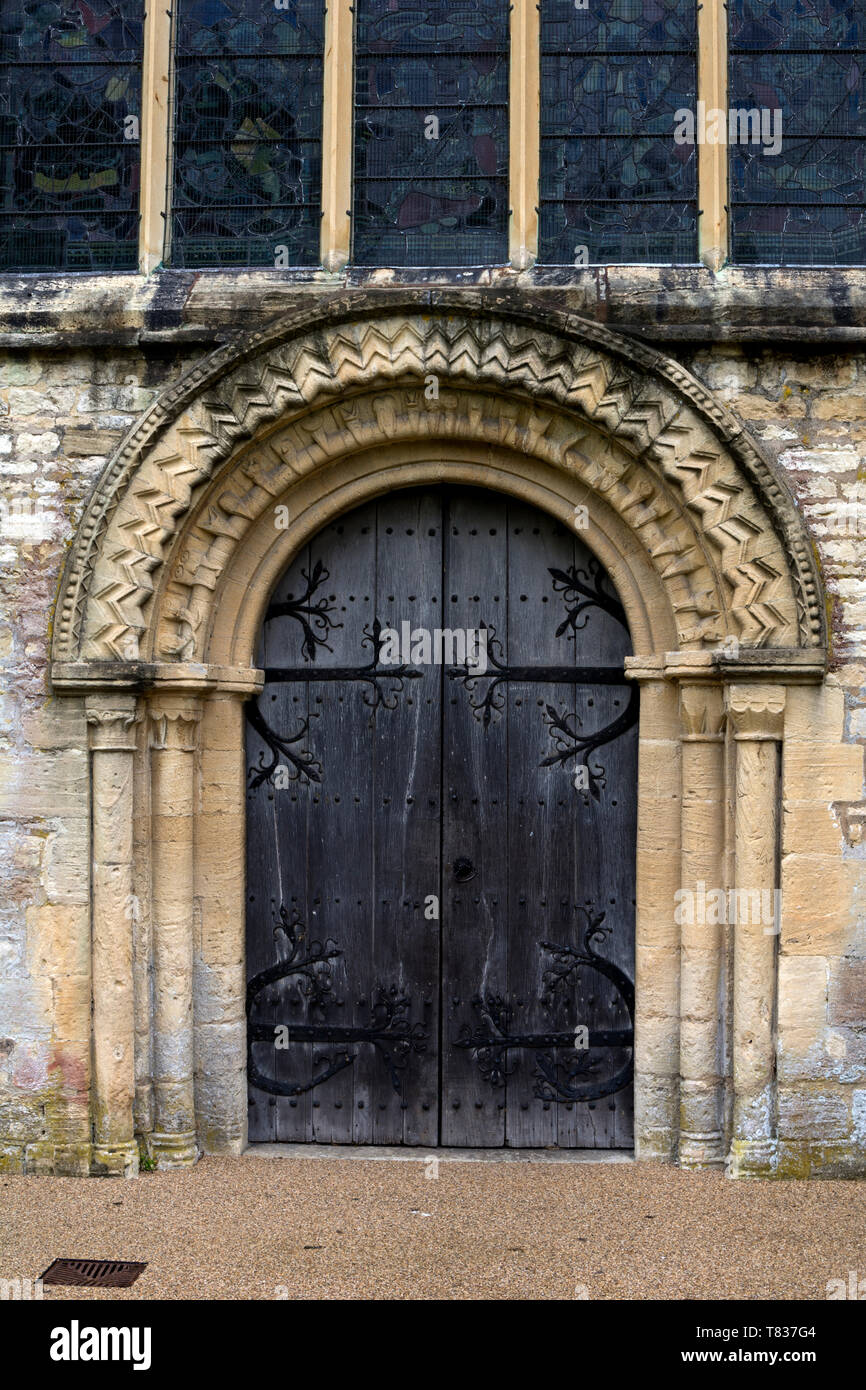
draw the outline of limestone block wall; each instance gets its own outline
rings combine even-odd
[[[52,616],[64,555],[90,488],[117,444],[157,394],[202,354],[167,337],[159,347],[46,348],[0,353],[0,1166],[14,1171],[84,1173],[90,1170],[92,1120],[89,762],[84,698],[51,696],[48,674]],[[787,695],[782,775],[780,882],[783,908],[778,960],[778,1017],[766,1021],[776,1040],[780,1171],[796,1175],[866,1173],[866,797],[863,790],[866,735],[866,355],[859,351],[799,354],[749,346],[671,352],[729,407],[784,472],[809,528],[828,591],[832,662],[825,687],[791,687]],[[136,996],[148,989],[146,948],[137,951]],[[724,1032],[722,1070],[730,1074],[731,1027]],[[204,776],[219,754],[204,742]],[[136,1117],[144,1129],[151,1123],[146,1109]],[[129,909],[138,931],[134,896]]]
[[[784,355],[760,349],[733,350],[729,345],[691,354],[683,361],[721,401],[733,409],[746,428],[783,470],[805,517],[821,560],[825,583],[832,598],[833,653],[839,662],[860,662],[866,661],[866,442],[866,360],[860,354]]]
[[[726,349],[700,351],[687,360],[690,369],[732,409],[785,473],[819,555],[830,606],[832,666],[824,689],[788,690],[783,777],[781,889],[783,909],[779,962],[777,1065],[781,1165],[794,1174],[812,1167],[866,1171],[866,806],[863,777],[866,746],[866,360],[859,354],[784,355],[768,351]]]
[[[52,614],[65,552],[93,483],[120,440],[159,390],[188,364],[184,353],[169,347],[147,355],[134,351],[16,352],[0,354],[0,1166],[37,1171],[85,1172],[89,1171],[91,1046],[90,844],[87,735],[84,700],[51,697],[48,680]]]

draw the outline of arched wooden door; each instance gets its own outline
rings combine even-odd
[[[456,486],[390,493],[329,525],[299,556],[274,591],[261,636],[266,688],[247,708],[248,824],[248,1050],[250,1140],[469,1146],[631,1147],[637,731],[638,691],[622,675],[630,643],[623,611],[608,577],[574,530],[503,495]]]

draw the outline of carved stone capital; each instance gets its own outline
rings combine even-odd
[[[785,687],[760,684],[731,685],[727,692],[727,709],[735,740],[744,741],[780,741],[783,735],[785,699]]]
[[[106,695],[87,696],[85,704],[90,749],[98,751],[134,751],[136,747],[135,725],[142,720],[143,715],[134,696]]]
[[[706,684],[683,684],[680,689],[680,709],[684,741],[707,742],[720,742],[724,741],[726,716],[724,692],[723,688]]]
[[[151,745],[152,749],[182,752],[195,752],[198,726],[201,719],[202,709],[200,699],[188,695],[160,694],[151,699],[148,709],[151,735]]]

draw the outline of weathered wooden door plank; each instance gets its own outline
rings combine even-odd
[[[633,970],[636,737],[622,664],[630,642],[612,588],[576,534],[551,518],[505,497],[465,488],[433,488],[389,495],[333,523],[298,557],[275,591],[259,654],[268,678],[247,743],[254,789],[249,802],[248,976],[313,950],[323,957],[314,971],[291,971],[256,994],[253,1063],[276,1084],[250,1087],[250,1137],[349,1143],[629,1147],[633,1123],[631,1090],[575,1100],[630,1059],[628,998]],[[485,624],[495,629],[486,672],[471,684],[412,645],[412,633],[476,633]],[[404,674],[373,662],[374,619],[410,638]],[[626,730],[586,755],[574,741],[616,721]],[[278,788],[255,773],[276,755],[294,779]],[[280,1021],[289,1025],[289,1048],[271,1049],[267,1032]],[[583,1058],[573,1045],[583,1027],[593,1042]],[[593,780],[575,787],[575,771],[584,761]]]

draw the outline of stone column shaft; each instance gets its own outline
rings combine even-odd
[[[140,750],[135,759],[135,812],[133,821],[135,868],[134,880],[135,908],[133,923],[133,969],[135,984],[136,1079],[135,1112],[136,1133],[150,1136],[154,1128],[152,1064],[152,975],[151,887],[152,883],[151,844],[151,774],[149,752],[145,748],[143,757]]]
[[[730,1169],[734,1176],[772,1173],[775,1156],[775,1043],[777,948],[775,891],[778,887],[779,779],[779,746],[782,736],[785,693],[781,686],[733,685],[728,692],[728,708],[736,746],[735,801],[735,900],[732,906],[734,931],[733,1070],[734,1093],[733,1128]]]
[[[674,921],[675,894],[680,884],[681,864],[679,792],[680,764],[680,727],[676,690],[672,683],[656,678],[652,662],[632,657],[628,676],[641,682],[640,734],[638,768],[638,846],[636,872],[635,1151],[639,1159],[669,1161],[675,1158],[679,1099],[679,930]]]
[[[187,695],[157,695],[149,706],[152,725],[152,904],[154,983],[153,1040],[154,1098],[153,1152],[160,1168],[190,1165],[197,1157],[194,1104],[193,997],[194,873],[194,770],[199,701]]]
[[[92,1078],[93,1168],[97,1173],[134,1176],[138,1169],[138,1154],[134,1131],[133,1106],[135,1086],[134,1070],[133,897],[133,807],[136,701],[132,695],[87,696],[86,709],[92,764],[92,989],[93,1071]]]
[[[724,1164],[722,1101],[721,970],[725,939],[725,733],[724,693],[718,686],[697,684],[681,686],[681,713],[683,726],[682,775],[682,864],[681,945],[680,1049],[681,1089],[679,1162],[684,1167],[699,1168]]]
[[[249,692],[220,692],[205,701],[201,737],[200,805],[197,822],[195,899],[201,910],[196,945],[194,993],[197,1115],[201,1147],[208,1153],[238,1154],[246,1147],[248,1104],[246,1068],[245,874],[246,870],[245,812],[246,775],[244,702]]]

